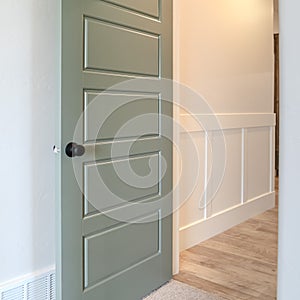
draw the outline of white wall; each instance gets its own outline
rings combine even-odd
[[[187,84],[204,96],[209,102],[216,113],[239,113],[244,112],[258,113],[273,112],[272,98],[273,92],[273,55],[273,44],[272,37],[273,27],[272,0],[214,0],[210,1],[200,0],[187,0],[181,2],[180,13],[180,41],[182,46],[180,50],[180,82]]]
[[[278,299],[283,300],[288,299],[293,300],[300,299],[300,243],[299,234],[300,222],[299,213],[300,209],[299,192],[300,149],[300,123],[299,119],[300,113],[300,71],[300,42],[299,29],[300,23],[299,19],[300,1],[280,1],[279,11],[280,13],[280,67],[281,77],[280,120],[281,124],[280,129],[280,169],[279,210],[279,260],[278,293]]]
[[[48,267],[54,263],[54,159],[51,149],[54,143],[55,127],[55,108],[57,103],[59,78],[58,77],[59,6],[59,1],[47,0],[0,0],[0,7],[1,14],[0,23],[0,38],[1,42],[0,53],[0,67],[1,109],[2,113],[0,119],[1,141],[0,151],[1,163],[1,187],[0,234],[1,238],[0,257],[0,285],[4,282],[31,272]]]
[[[212,150],[217,148],[214,142],[210,143],[202,129],[195,125],[189,116],[181,115],[181,122],[187,131],[192,132],[192,137],[201,154],[200,175],[196,189],[189,199],[182,207],[179,214],[180,239],[180,250],[188,248],[274,205],[274,187],[273,183],[274,169],[274,144],[273,83],[273,0],[186,0],[175,2],[179,13],[176,29],[179,48],[175,50],[178,56],[175,77],[182,83],[190,87],[203,96],[219,119],[224,134],[227,151],[227,162],[223,181],[219,191],[213,201],[203,209],[199,208],[200,200],[210,175],[211,161],[207,169],[204,162],[209,160]],[[185,134],[181,134],[180,143],[184,161],[190,161],[193,156],[191,143]],[[187,185],[193,180],[187,175],[181,182],[181,189],[184,193]],[[195,105],[192,110],[201,120],[202,116],[201,105]],[[208,134],[213,138],[221,133],[215,131]],[[195,163],[191,163],[190,175],[195,173],[192,169]],[[184,106],[187,99],[181,99]]]

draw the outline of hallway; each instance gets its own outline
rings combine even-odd
[[[233,228],[215,237],[181,253],[180,260],[180,273],[174,277],[177,280],[211,293],[214,293],[226,299],[261,299],[265,300],[270,299],[276,299],[277,256],[278,214],[278,189],[276,189],[276,207]]]

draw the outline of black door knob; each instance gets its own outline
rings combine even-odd
[[[69,157],[73,157],[80,156],[84,155],[85,151],[85,150],[84,146],[76,144],[77,143],[71,142],[66,146],[65,151],[66,155]]]

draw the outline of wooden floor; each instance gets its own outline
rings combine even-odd
[[[263,300],[272,299],[276,299],[277,255],[277,242],[278,205],[274,208],[252,219],[190,249],[183,252],[180,259],[180,273],[173,278],[195,287],[220,296],[226,299],[258,299]]]

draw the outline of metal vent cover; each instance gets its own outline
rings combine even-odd
[[[14,283],[5,285],[2,287],[0,287],[0,299],[3,300],[56,300],[55,291],[55,274],[53,269],[51,272],[42,273],[38,275],[29,276],[26,280],[18,280]]]

